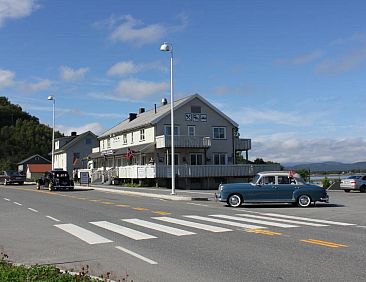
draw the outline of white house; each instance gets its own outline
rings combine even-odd
[[[236,165],[236,153],[245,152],[246,159],[248,159],[248,152],[251,148],[251,140],[239,138],[238,124],[198,94],[194,94],[174,102],[174,137],[176,186],[187,189],[216,187],[220,182],[233,181],[240,181],[253,175],[258,171],[279,169],[279,164],[267,165]],[[94,173],[92,177],[93,181],[103,180],[108,176],[120,181],[143,180],[153,180],[157,185],[169,187],[169,183],[171,176],[170,155],[171,143],[170,104],[165,101],[159,106],[154,105],[152,109],[146,112],[144,108],[139,109],[138,113],[132,113],[124,120],[98,137],[99,147],[93,149],[93,153],[88,156],[93,162]]]

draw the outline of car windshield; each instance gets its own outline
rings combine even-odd
[[[253,180],[249,183],[256,184],[258,180],[260,177],[260,175],[258,174],[252,179]]]
[[[6,171],[6,174],[10,176],[16,176],[19,174],[15,171]]]
[[[346,179],[359,179],[362,177],[360,176],[350,176]]]

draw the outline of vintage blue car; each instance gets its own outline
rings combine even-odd
[[[291,171],[279,171],[275,172],[264,172],[258,173],[251,183],[242,183],[220,184],[216,198],[222,202],[227,202],[228,205],[232,207],[238,207],[245,203],[291,203],[300,207],[307,207],[316,202],[329,202],[329,197],[325,189],[319,186],[308,184],[303,180],[299,174]]]

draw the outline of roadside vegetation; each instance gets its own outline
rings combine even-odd
[[[1,252],[0,255],[0,281],[23,282],[106,282],[110,281],[110,273],[106,273],[105,275],[101,275],[100,278],[95,278],[88,275],[89,269],[88,265],[82,267],[81,271],[77,273],[73,273],[62,271],[55,266],[51,265],[34,265],[32,266],[16,265],[8,261],[8,257],[5,253]],[[123,278],[116,281],[119,282],[132,282],[134,281],[129,279],[128,274]]]

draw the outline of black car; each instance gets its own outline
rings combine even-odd
[[[70,179],[70,177],[67,171],[61,170],[52,170],[45,173],[44,177],[38,179],[37,183],[37,187],[38,191],[41,187],[41,186],[46,187],[51,191],[56,190],[73,190],[74,188],[74,183],[72,179]]]

